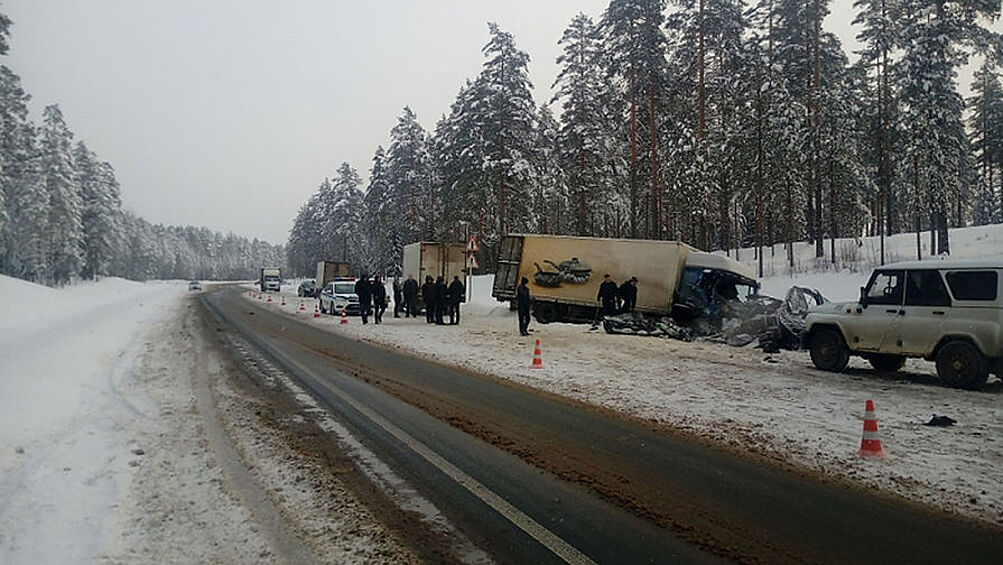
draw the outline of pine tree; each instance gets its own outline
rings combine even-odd
[[[31,98],[21,89],[20,78],[5,66],[0,66],[0,272],[38,282],[46,281],[48,273],[44,243],[48,222],[48,200],[39,176],[39,157],[36,142],[36,130],[28,119],[27,101]]]
[[[502,30],[495,23],[489,23],[490,39],[482,50],[487,59],[478,81],[484,86],[479,92],[485,95],[480,105],[484,150],[483,171],[494,185],[492,202],[496,207],[496,214],[485,226],[488,231],[481,237],[489,246],[506,232],[526,230],[532,223],[530,208],[530,190],[535,180],[533,135],[536,109],[531,93],[532,85],[528,78],[529,55],[518,49],[511,34]]]
[[[613,173],[615,166],[616,129],[609,124],[609,86],[605,83],[601,47],[598,40],[596,26],[590,17],[581,13],[576,15],[558,42],[564,50],[556,60],[561,69],[553,86],[556,90],[551,102],[562,101],[562,111],[557,148],[559,164],[566,176],[569,202],[575,220],[573,233],[585,235],[611,234],[603,225],[608,222],[613,203],[609,198],[611,188],[622,184]]]
[[[415,114],[409,107],[405,107],[397,123],[391,131],[391,142],[386,156],[387,192],[386,210],[389,215],[388,238],[392,255],[392,264],[401,265],[403,260],[402,252],[405,244],[433,237],[436,224],[435,208],[433,204],[435,179],[431,160],[429,135],[419,123]]]
[[[83,235],[81,220],[82,205],[72,152],[72,134],[66,125],[58,105],[48,105],[43,112],[44,123],[41,140],[41,173],[49,198],[48,239],[48,251],[51,283],[59,285],[66,284],[79,275],[82,263]]]
[[[364,266],[368,272],[385,273],[395,272],[400,262],[397,256],[401,247],[399,234],[402,227],[391,210],[392,206],[385,152],[382,146],[378,146],[373,158],[369,185],[363,198],[365,210],[365,223],[367,234],[367,244],[370,261]]]
[[[334,260],[347,262],[362,269],[372,269],[372,255],[366,244],[366,239],[364,234],[363,195],[360,189],[361,179],[356,170],[347,163],[340,164],[333,181],[324,180],[318,198],[318,206],[315,215],[319,229],[319,248],[321,260]]]
[[[895,101],[892,89],[892,53],[896,46],[899,27],[895,16],[899,11],[899,0],[856,0],[853,5],[858,11],[853,20],[854,24],[863,27],[857,38],[863,45],[858,65],[864,68],[867,75],[874,85],[869,91],[872,95],[870,102],[871,126],[865,133],[868,137],[872,155],[871,164],[873,168],[877,190],[872,208],[872,215],[875,221],[873,232],[877,232],[880,239],[880,263],[885,264],[885,234],[896,232],[896,226],[892,223],[894,163],[892,148],[895,137]]]
[[[6,55],[9,49],[8,39],[10,26],[12,22],[9,17],[2,13],[0,13],[0,55]]]
[[[533,228],[537,233],[552,234],[563,234],[572,233],[575,228],[566,179],[560,163],[559,125],[547,106],[541,106],[536,122],[536,134],[534,144],[537,149],[535,153],[536,182],[533,195],[532,217],[536,220]]]
[[[727,249],[732,241],[733,218],[738,202],[740,181],[734,164],[739,152],[738,134],[739,116],[743,113],[740,81],[743,59],[743,36],[748,25],[743,16],[740,4],[734,0],[675,0],[676,10],[665,20],[670,54],[669,62],[671,123],[667,125],[673,139],[668,148],[672,173],[665,177],[672,179],[676,205],[692,211],[681,231],[692,233],[695,240],[704,242],[707,246]]]
[[[981,225],[1003,221],[1003,135],[1003,85],[1000,80],[1000,76],[989,59],[986,59],[974,75],[971,87],[973,95],[968,102],[971,113],[969,121],[969,129],[971,133],[971,147],[979,171],[978,188],[973,208],[973,220],[976,225]]]
[[[109,274],[113,257],[119,251],[121,232],[121,206],[118,183],[111,165],[97,160],[97,156],[87,149],[83,142],[78,142],[74,154],[80,187],[83,210],[81,220],[84,238],[84,261],[81,273],[83,277],[92,279]]]
[[[599,25],[605,55],[608,62],[607,71],[616,84],[620,110],[629,146],[629,175],[628,179],[629,231],[631,238],[640,236],[657,237],[663,230],[662,193],[659,158],[659,110],[666,82],[666,41],[662,26],[664,20],[665,0],[612,0],[607,8]],[[647,160],[642,162],[642,144],[647,148]]]
[[[902,103],[902,125],[903,137],[900,168],[910,187],[909,197],[917,231],[928,221],[935,244],[930,251],[940,254],[949,254],[948,226],[952,216],[951,207],[962,201],[962,178],[970,161],[967,156],[967,141],[962,122],[963,103],[956,87],[956,68],[966,62],[970,49],[991,46],[998,49],[1003,45],[1000,35],[982,27],[978,18],[999,15],[1000,0],[972,0],[949,5],[943,0],[903,0],[901,42],[904,54],[896,69]],[[921,251],[917,241],[917,255]]]

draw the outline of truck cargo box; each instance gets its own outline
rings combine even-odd
[[[596,319],[598,312],[597,293],[605,275],[609,274],[618,285],[633,277],[637,277],[637,300],[634,311],[652,315],[668,315],[674,312],[682,280],[695,287],[683,291],[686,301],[680,304],[690,311],[702,309],[704,299],[709,304],[718,288],[736,284],[744,284],[755,290],[756,284],[748,268],[729,258],[699,251],[681,242],[672,241],[618,239],[522,234],[511,234],[502,239],[492,296],[501,301],[514,301],[516,287],[523,276],[528,279],[537,321],[588,321]],[[690,274],[683,278],[684,271]]]

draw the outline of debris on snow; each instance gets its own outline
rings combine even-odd
[[[931,419],[927,422],[922,425],[929,426],[944,427],[953,426],[957,421],[947,416],[939,416],[934,414]]]
[[[804,319],[809,307],[829,302],[818,290],[795,286],[790,288],[784,301],[763,294],[744,301],[734,300],[723,303],[714,315],[696,318],[686,326],[669,317],[648,317],[636,312],[605,317],[603,326],[607,333],[664,337],[686,341],[691,341],[697,338],[723,343],[738,347],[752,346],[761,348],[768,353],[775,353],[781,349],[796,350],[800,348],[805,329]]]

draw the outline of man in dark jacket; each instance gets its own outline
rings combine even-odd
[[[403,293],[405,304],[405,311],[406,317],[417,317],[419,312],[418,303],[418,295],[419,287],[418,283],[414,278],[412,274],[408,274],[407,280],[403,284]]]
[[[423,286],[422,287],[422,297],[425,305],[426,315],[426,323],[435,323],[436,291],[436,286],[431,275],[427,275]]]
[[[635,276],[630,279],[621,285],[618,291],[622,305],[621,310],[622,313],[632,312],[636,306],[637,294],[637,284],[638,280]]]
[[[455,325],[459,324],[460,318],[460,303],[465,302],[466,292],[465,285],[460,281],[458,276],[454,274],[454,278],[449,287],[450,306],[449,310],[450,324]]]
[[[382,318],[387,306],[387,295],[385,286],[379,276],[373,278],[372,287],[372,298],[374,310],[374,320],[376,324],[380,324],[382,322]]]
[[[435,288],[436,303],[434,320],[437,325],[444,325],[444,317],[445,311],[449,302],[449,291],[446,283],[444,277],[440,276],[436,279]]]
[[[530,321],[530,316],[531,298],[529,289],[527,285],[529,281],[527,277],[522,277],[520,285],[516,288],[516,297],[518,313],[520,335],[524,336],[528,336],[528,328]]]
[[[407,310],[403,300],[403,287],[399,277],[395,277],[392,283],[394,307],[394,318],[399,318],[401,310]]]
[[[371,307],[372,289],[370,282],[366,276],[363,276],[356,282],[354,290],[359,299],[360,311],[363,324],[367,324],[369,312]]]
[[[610,316],[616,314],[617,285],[611,278],[609,274],[606,274],[599,288],[597,300],[601,302],[604,316]]]

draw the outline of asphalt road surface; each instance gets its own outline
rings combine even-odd
[[[775,563],[1003,563],[1003,532],[862,489],[829,482],[753,460],[559,397],[414,358],[336,334],[268,310],[239,296],[237,288],[207,293],[203,298],[221,325],[242,335],[315,395],[319,402],[427,497],[469,538],[501,563],[689,563],[722,562]]]

